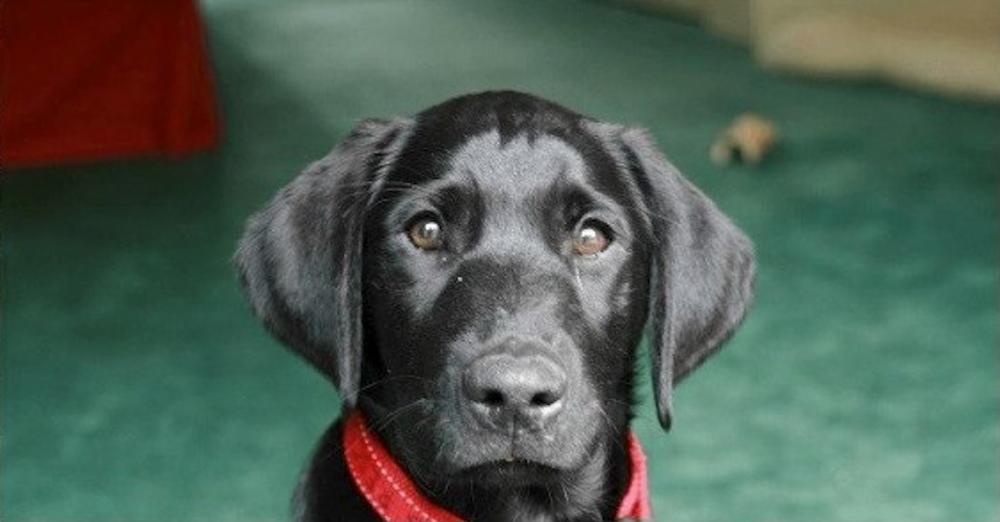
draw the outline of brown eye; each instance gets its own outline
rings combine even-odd
[[[439,249],[441,245],[441,224],[433,218],[428,217],[416,220],[408,229],[408,236],[414,246],[421,249],[430,251]]]
[[[573,250],[576,255],[583,256],[593,256],[605,250],[609,244],[610,240],[608,235],[603,227],[593,222],[586,222],[574,233],[573,244]]]

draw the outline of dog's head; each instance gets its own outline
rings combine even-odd
[[[661,424],[670,427],[672,386],[718,348],[743,317],[751,294],[753,259],[750,243],[713,204],[668,163],[643,130],[597,122],[549,102],[520,93],[494,92],[456,98],[407,119],[363,121],[332,153],[297,177],[250,223],[236,256],[245,291],[256,313],[278,337],[334,381],[348,406],[360,405],[396,455],[417,479],[537,480],[585,466],[629,422],[634,352],[648,326],[653,384]]]

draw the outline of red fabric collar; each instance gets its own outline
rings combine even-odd
[[[461,518],[425,498],[374,433],[368,429],[364,417],[356,410],[346,419],[343,443],[344,454],[351,477],[372,508],[386,522],[408,522],[412,521],[435,522],[462,522]],[[651,520],[651,516],[645,458],[637,437],[630,432],[627,439],[627,448],[631,472],[626,490],[616,512],[615,519]]]

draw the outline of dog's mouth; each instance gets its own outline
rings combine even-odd
[[[526,459],[514,458],[486,462],[462,469],[454,477],[459,480],[488,485],[518,484],[522,485],[545,484],[558,480],[563,471],[546,463]]]

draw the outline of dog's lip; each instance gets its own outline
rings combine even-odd
[[[493,467],[531,467],[543,469],[556,469],[552,466],[543,462],[524,458],[513,457],[510,458],[499,459],[488,461],[471,467],[473,468],[486,466]]]
[[[563,471],[547,463],[520,458],[507,458],[498,460],[492,460],[464,467],[455,474],[456,478],[462,478],[472,480],[500,481],[513,480],[520,482],[528,481],[535,482],[551,480]]]

